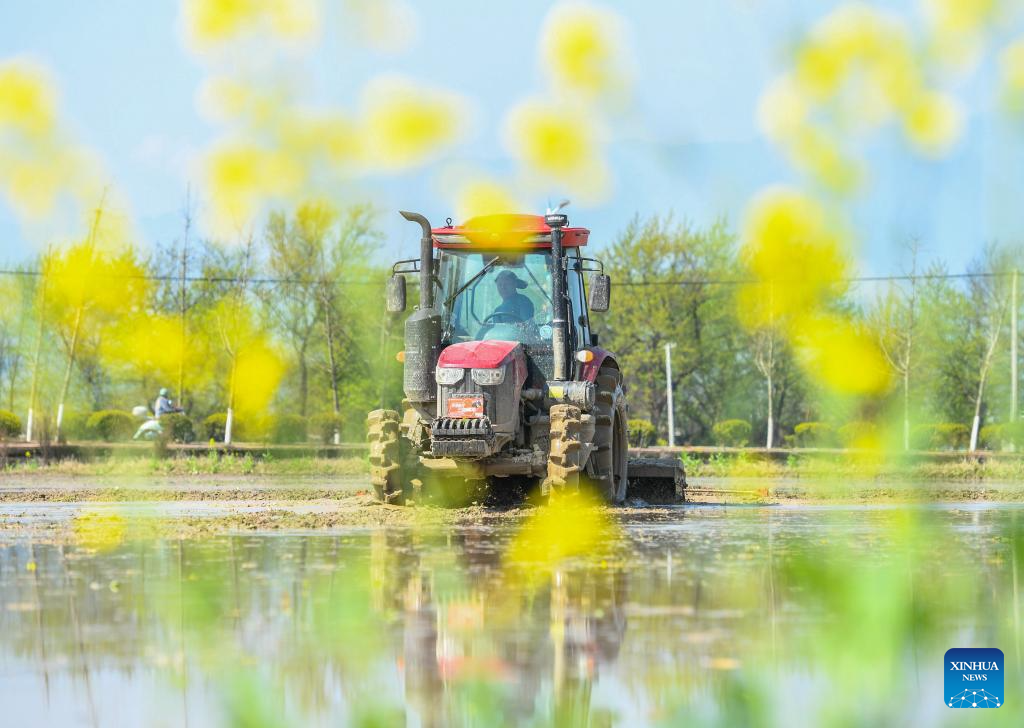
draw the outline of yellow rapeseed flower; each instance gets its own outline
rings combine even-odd
[[[107,551],[117,547],[124,541],[127,529],[126,519],[119,514],[94,509],[84,511],[74,517],[72,524],[72,530],[77,544],[85,548],[101,551]]]
[[[613,91],[623,85],[625,74],[622,40],[624,31],[620,17],[612,11],[581,2],[557,4],[549,13],[543,26],[540,44],[543,67],[557,90],[566,90],[594,97]]]
[[[368,84],[363,94],[362,135],[366,157],[371,166],[389,170],[397,170],[415,166],[428,161],[460,138],[467,125],[468,105],[462,97],[450,92],[426,88],[407,79],[396,77],[379,77]]]
[[[505,126],[505,138],[508,149],[529,171],[561,186],[568,191],[586,198],[598,198],[606,191],[609,181],[609,174],[599,139],[599,133],[592,116],[569,105],[550,103],[538,100],[528,100],[516,106],[509,112]]]
[[[55,123],[55,93],[45,73],[35,65],[23,60],[13,60],[0,63],[0,134],[4,133],[5,129],[12,129],[27,136],[34,137],[44,136],[50,133]]]
[[[874,338],[867,332],[844,317],[832,315],[811,315],[800,318],[795,327],[795,342],[805,370],[831,391],[851,395],[870,395],[883,393],[890,385],[890,369]]]
[[[914,101],[908,105],[903,121],[904,131],[908,138],[920,152],[933,156],[939,156],[947,152],[961,136],[963,125],[963,112],[957,101],[949,95],[931,92],[925,92],[916,97]]]

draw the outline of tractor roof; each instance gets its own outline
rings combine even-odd
[[[546,224],[543,216],[522,214],[500,214],[474,217],[459,226],[432,228],[434,247],[442,249],[455,249],[467,247],[498,248],[524,248],[545,249],[551,247],[551,228]],[[577,247],[586,245],[590,231],[581,227],[563,227],[562,244],[566,247]]]

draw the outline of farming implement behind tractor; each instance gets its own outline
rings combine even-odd
[[[569,226],[567,216],[556,210],[545,215],[497,215],[472,218],[463,225],[433,228],[421,214],[402,212],[402,216],[422,227],[420,258],[395,262],[387,288],[387,310],[395,315],[406,310],[406,275],[419,276],[419,304],[405,321],[403,413],[383,408],[368,414],[371,479],[377,498],[391,504],[431,498],[453,503],[463,502],[482,485],[494,491],[517,484],[528,492],[538,485],[543,497],[592,489],[607,502],[620,503],[635,495],[651,502],[683,501],[686,480],[679,460],[628,460],[627,407],[623,373],[614,355],[598,345],[599,337],[590,326],[590,313],[609,310],[611,281],[600,262],[582,255],[590,230]]]

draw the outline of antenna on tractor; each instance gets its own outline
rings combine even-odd
[[[550,202],[546,211],[546,215],[550,215],[559,213],[563,208],[567,207],[571,202],[567,199],[563,199],[553,210],[550,206]]]

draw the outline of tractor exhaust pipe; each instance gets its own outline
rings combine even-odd
[[[568,217],[558,211],[567,203],[563,203],[558,209],[545,215],[545,222],[551,229],[552,298],[553,305],[552,320],[553,373],[555,381],[566,381],[569,377],[568,330],[566,294],[564,280],[564,258],[562,242],[562,228],[568,224]]]
[[[410,402],[424,404],[436,401],[436,390],[435,369],[440,349],[441,333],[441,312],[434,307],[433,284],[434,276],[433,243],[430,223],[422,214],[402,211],[400,213],[406,220],[419,224],[422,230],[420,257],[419,307],[407,319],[405,325],[405,348],[403,385],[406,397]]]
[[[420,281],[419,285],[420,289],[419,295],[420,299],[419,308],[424,309],[431,308],[433,304],[433,268],[432,237],[431,226],[426,217],[419,213],[400,211],[401,215],[408,221],[419,224],[422,230],[422,234],[420,246]]]

